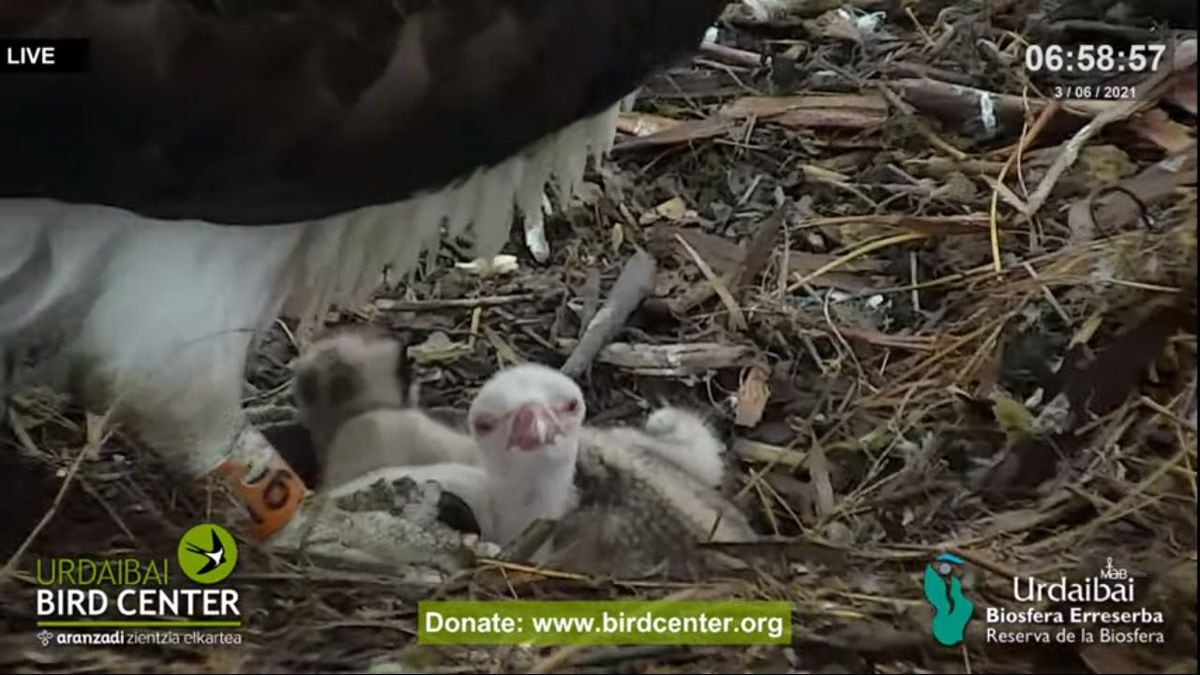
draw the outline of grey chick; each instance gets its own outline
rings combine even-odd
[[[446,462],[477,465],[480,458],[475,444],[469,436],[435,420],[417,407],[418,389],[413,379],[403,340],[380,329],[357,328],[340,330],[314,343],[311,349],[299,359],[295,369],[294,394],[302,422],[311,433],[322,485],[341,485],[379,469],[403,466],[421,466]]]

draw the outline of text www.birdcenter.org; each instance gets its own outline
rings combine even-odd
[[[786,644],[791,642],[791,606],[788,602],[723,600],[717,601],[653,601],[423,601],[419,603],[419,642],[423,644],[522,644],[545,645],[587,644]]]

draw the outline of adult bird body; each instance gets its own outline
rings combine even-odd
[[[724,3],[717,0],[85,0],[0,0],[0,38],[86,38],[89,66],[79,73],[0,73],[0,320],[0,396],[27,380],[72,388],[93,408],[107,410],[188,476],[204,475],[236,454],[274,456],[265,439],[247,426],[240,402],[243,369],[255,335],[282,312],[301,321],[301,332],[317,325],[330,305],[354,306],[374,291],[385,267],[402,276],[445,234],[471,233],[481,256],[496,253],[506,239],[515,209],[536,225],[547,185],[571,193],[589,158],[609,148],[617,105],[650,71],[693,49]]]

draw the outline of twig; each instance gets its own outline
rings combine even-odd
[[[627,262],[612,288],[604,305],[587,327],[578,343],[560,370],[569,377],[578,377],[586,371],[602,348],[608,344],[620,331],[631,314],[653,290],[656,267],[653,257],[644,251],[638,251]]]
[[[738,271],[731,285],[733,291],[737,296],[761,274],[775,248],[775,243],[783,226],[785,215],[784,207],[780,206],[760,224],[754,236],[747,246],[741,267]]]
[[[716,60],[729,64],[754,68],[761,67],[764,61],[763,56],[759,53],[727,46],[709,42],[704,42],[701,46],[701,52]]]
[[[612,666],[635,660],[667,656],[681,652],[685,649],[678,645],[629,645],[619,647],[585,656],[574,661],[575,667],[599,667],[608,666],[608,672],[613,672]]]
[[[143,541],[133,533],[131,529],[127,526],[116,510],[100,493],[97,489],[93,487],[84,479],[80,478],[79,480],[81,488],[91,496],[108,514],[113,521],[131,541],[140,546],[144,545]]]
[[[905,6],[905,12],[907,16],[914,25],[925,40],[927,47],[933,47],[934,41],[927,30],[921,23],[914,13],[911,7]]]
[[[731,293],[726,283],[712,269],[700,254],[678,233],[674,236],[684,248],[710,284],[713,290],[721,300],[730,314],[731,328],[735,330],[746,330],[748,325],[739,305]]]
[[[40,461],[46,461],[46,454],[40,451],[17,416],[16,410],[11,406],[7,410],[9,423],[11,428],[19,441],[18,449],[30,458]]]
[[[556,527],[556,523],[553,519],[539,518],[523,531],[519,537],[504,548],[497,557],[507,562],[522,562],[530,560],[553,533]]]
[[[1196,426],[1189,421],[1181,418],[1175,413],[1147,396],[1143,395],[1138,399],[1139,403],[1157,412],[1182,427],[1193,433],[1197,432]]]
[[[924,64],[901,61],[895,61],[884,64],[884,70],[900,74],[927,78],[967,86],[976,86],[977,82],[975,77],[965,72],[957,72]]]
[[[1113,521],[1122,519],[1142,509],[1145,503],[1139,504],[1135,503],[1152,486],[1178,465],[1184,463],[1191,449],[1187,447],[1183,447],[1171,458],[1161,464],[1158,468],[1137,484],[1114,505],[1085,524],[1073,529],[1067,530],[1039,543],[1039,548],[1046,550],[1050,545],[1070,542],[1071,545],[1078,545],[1084,541],[1103,525]],[[1155,501],[1158,497],[1150,496],[1147,501]]]
[[[3,576],[11,575],[15,571],[20,559],[42,531],[49,523],[57,512],[82,463],[83,459],[91,454],[90,444],[86,444],[79,452],[67,473],[51,505],[34,528],[10,558],[3,571]],[[10,411],[10,422],[14,428],[21,427],[14,411]]]
[[[587,575],[560,571],[496,559],[486,558],[479,558],[478,562],[482,565],[502,570],[538,575],[543,577],[579,581],[589,581],[593,579]]]
[[[915,311],[919,313],[921,312],[920,298],[918,284],[919,284],[917,258],[916,253],[910,251],[909,259],[910,265],[910,276],[913,287],[911,293],[911,300]]]
[[[384,298],[378,300],[374,303],[378,309],[388,311],[415,311],[441,309],[486,307],[534,301],[545,298],[545,294],[531,293],[520,294],[502,295],[472,298],[439,299],[433,300],[411,301],[401,301]]]
[[[829,301],[832,295],[832,289],[828,289],[824,295],[822,305],[822,313],[827,325],[840,344],[846,351],[859,374],[859,381],[852,384],[857,394],[857,388],[865,384],[868,387],[874,389],[870,384],[859,360],[853,348],[842,334],[833,320],[829,308]]]
[[[1048,102],[1040,100],[1029,100],[1016,94],[1001,94],[987,90],[922,78],[901,78],[887,82],[888,86],[896,90],[906,102],[922,113],[943,121],[948,130],[978,123],[978,112],[981,101],[988,100],[995,113],[996,133],[1002,135],[1015,134],[1025,122],[1029,110],[1040,112]],[[1067,111],[1079,122],[1115,105],[1110,101],[1075,101]]]
[[[931,129],[925,119],[915,113],[914,107],[906,102],[884,82],[877,82],[876,87],[895,109],[909,121],[917,132],[930,141],[930,143],[951,157],[960,162],[965,162],[970,158],[967,154],[940,137]]]
[[[600,301],[601,281],[598,268],[592,267],[588,272],[584,283],[580,290],[580,295],[583,301],[583,305],[580,314],[580,328],[579,334],[581,338],[598,311]]]
[[[669,344],[621,343],[616,342],[605,346],[594,357],[595,361],[631,370],[659,371],[683,374],[748,365],[754,354],[754,348],[746,345],[715,343],[679,343]],[[560,349],[575,351],[580,343],[567,339],[559,339]]]
[[[544,673],[563,672],[563,666],[569,662],[573,657],[586,649],[590,645],[582,644],[569,644],[556,650],[548,656],[533,664],[528,673]]]
[[[1132,42],[1147,41],[1161,36],[1153,30],[1128,26],[1116,25],[1097,20],[1077,19],[1059,21],[1049,25],[1048,31],[1063,33],[1080,32],[1087,32],[1102,34]]]
[[[999,187],[1004,185],[1004,181],[1010,168],[1017,162],[1022,155],[1024,150],[1042,131],[1061,106],[1058,101],[1054,101],[1044,108],[1035,122],[1021,137],[1015,150],[1010,154],[994,184],[989,214],[989,221],[993,262],[993,268],[996,273],[1001,272],[1003,267],[1000,252],[999,242],[998,201],[1000,192]],[[1030,206],[1027,202],[1026,209]]]
[[[854,259],[881,248],[897,244],[928,238],[928,234],[917,232],[909,232],[885,237],[869,242],[826,264],[793,282],[788,288],[788,292],[793,292],[809,283],[814,279],[839,267]]]
[[[781,447],[737,436],[732,443],[732,452],[742,459],[753,462],[767,463],[772,465],[779,464],[792,468],[797,468],[805,462],[807,455],[804,451]]]

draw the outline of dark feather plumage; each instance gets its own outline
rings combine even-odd
[[[436,189],[482,166],[492,166],[547,134],[604,109],[630,92],[648,72],[695,47],[724,2],[718,0],[153,0],[0,0],[0,37],[83,37],[91,40],[88,72],[0,76],[0,143],[6,150],[0,169],[0,198],[39,197],[116,206],[158,218],[194,218],[229,224],[261,224],[315,219]]]

